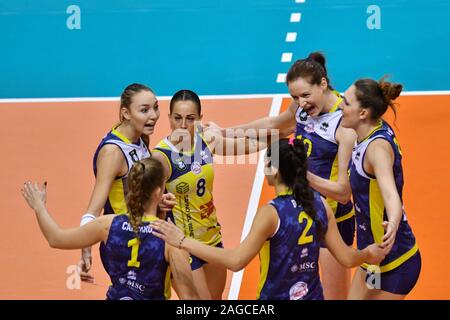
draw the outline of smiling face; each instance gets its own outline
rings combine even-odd
[[[131,104],[127,107],[122,107],[121,110],[122,118],[130,122],[129,123],[139,134],[150,135],[154,132],[155,125],[159,118],[160,114],[159,108],[158,101],[155,95],[151,91],[143,90],[134,94],[131,99]]]
[[[324,94],[327,89],[327,84],[325,79],[322,79],[322,81],[319,85],[315,84],[311,84],[305,79],[300,77],[295,80],[288,83],[288,89],[294,101],[310,116],[315,117],[319,115],[323,111],[324,105]]]
[[[356,87],[352,84],[345,92],[343,98],[343,102],[341,105],[343,112],[341,123],[343,127],[347,128],[351,128],[355,129],[361,121],[367,118],[367,110],[362,108],[361,107],[359,102],[356,96]]]

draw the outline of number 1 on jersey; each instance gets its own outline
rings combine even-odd
[[[135,238],[129,241],[128,242],[128,247],[130,247],[132,248],[131,253],[131,260],[128,261],[128,267],[134,267],[138,268],[140,267],[140,263],[137,259],[138,257],[138,253],[140,242],[137,238]]]

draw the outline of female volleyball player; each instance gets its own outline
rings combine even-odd
[[[355,205],[357,228],[357,242],[358,248],[362,249],[372,242],[380,243],[389,250],[389,253],[379,266],[364,265],[356,270],[349,295],[349,299],[403,299],[414,287],[419,277],[421,266],[421,259],[414,235],[407,221],[403,206],[402,194],[403,186],[402,152],[393,130],[381,117],[390,106],[395,111],[394,101],[401,93],[402,85],[392,83],[382,80],[378,82],[371,79],[362,79],[355,82],[345,93],[343,112],[342,125],[347,128],[353,128],[357,134],[357,144],[353,152],[350,173],[350,181]]]
[[[206,136],[198,130],[198,123],[202,119],[201,102],[197,94],[189,90],[180,90],[171,98],[169,119],[172,132],[169,136],[160,142],[152,152],[153,156],[162,162],[168,179],[166,185],[167,191],[175,195],[177,200],[172,212],[175,224],[182,228],[185,234],[198,240],[207,245],[215,247],[222,247],[221,227],[218,221],[212,195],[214,177],[213,164],[213,154],[227,155],[227,145],[233,147],[229,155],[247,154],[251,151],[253,145],[254,152],[267,146],[263,143],[244,138],[240,139],[225,139],[221,136]],[[226,269],[222,266],[208,264],[193,255],[191,266],[196,284],[201,298],[206,299],[221,299],[226,279]],[[240,143],[244,148],[239,148]]]
[[[320,282],[318,261],[320,245],[323,240],[331,252],[340,263],[347,267],[358,266],[364,262],[379,263],[384,257],[387,249],[383,249],[377,244],[372,244],[361,250],[356,250],[346,245],[340,236],[333,213],[328,203],[316,192],[312,193],[307,180],[307,157],[303,142],[292,137],[290,140],[284,139],[272,144],[267,152],[268,158],[265,173],[270,185],[274,186],[277,197],[268,204],[260,208],[256,214],[250,232],[246,238],[238,247],[231,249],[223,249],[205,245],[186,235],[171,222],[154,222],[152,225],[157,236],[171,244],[187,250],[192,254],[204,260],[222,265],[234,271],[238,271],[247,265],[256,254],[260,252],[261,269],[258,299],[323,299],[322,287]]]
[[[112,284],[106,293],[107,299],[120,300],[168,299],[170,295],[170,267],[179,297],[183,299],[194,299],[198,297],[193,281],[187,253],[171,246],[154,236],[150,223],[157,220],[157,207],[164,190],[164,182],[165,178],[162,166],[158,160],[147,158],[136,162],[130,170],[128,182],[129,190],[126,198],[129,214],[115,214],[105,215],[79,227],[68,229],[61,229],[49,214],[46,207],[46,187],[39,188],[37,183],[26,182],[22,190],[22,194],[29,205],[35,212],[41,230],[51,247],[62,249],[75,249],[88,247],[101,241],[100,250],[104,267],[111,279]]]
[[[326,198],[334,213],[340,233],[346,244],[351,246],[354,240],[355,222],[353,206],[350,200],[351,192],[348,176],[348,167],[356,137],[355,131],[341,126],[342,111],[340,107],[342,100],[337,91],[333,90],[328,79],[324,56],[320,53],[314,51],[305,59],[298,60],[290,68],[286,80],[293,102],[286,111],[277,116],[264,118],[234,128],[243,129],[279,129],[284,136],[295,132],[295,136],[303,141],[307,147],[308,161],[308,179],[312,187]],[[327,248],[321,248],[320,259],[323,277],[324,294],[326,299],[346,299],[350,285],[350,270],[344,267],[332,256]]]
[[[139,84],[131,84],[125,88],[120,98],[120,123],[114,126],[110,132],[103,138],[94,155],[93,164],[96,181],[86,213],[82,218],[81,225],[95,219],[100,215],[103,209],[104,214],[120,214],[128,212],[125,200],[125,195],[127,191],[127,177],[133,163],[144,158],[151,157],[148,148],[148,138],[153,132],[160,115],[158,101],[153,91],[145,85]],[[91,267],[91,248],[83,248],[81,262],[81,280],[93,282],[93,277],[88,273]],[[168,210],[174,205],[173,195],[165,195],[159,209]]]

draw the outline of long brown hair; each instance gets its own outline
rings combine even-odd
[[[387,110],[389,106],[392,109],[396,119],[396,109],[394,101],[400,94],[403,88],[401,84],[393,83],[386,81],[384,76],[382,79],[378,81],[371,79],[359,79],[354,83],[356,90],[355,95],[362,108],[371,110],[370,117],[373,120],[378,120]]]
[[[132,167],[128,177],[128,191],[126,197],[126,201],[129,212],[130,223],[138,239],[139,239],[139,227],[142,222],[142,217],[145,211],[150,204],[150,199],[154,191],[159,187],[163,188],[164,180],[164,172],[162,164],[157,159],[147,158],[142,160],[135,162]]]

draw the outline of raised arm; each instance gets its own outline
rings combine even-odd
[[[220,264],[233,271],[238,271],[245,267],[259,251],[266,240],[272,236],[276,229],[278,222],[278,216],[275,209],[271,206],[264,206],[258,210],[249,233],[243,242],[237,248],[227,249],[217,248],[203,244],[192,238],[185,238],[184,234],[171,222],[157,221],[153,223],[155,231],[154,234],[172,245],[180,247],[188,251],[192,254],[206,261],[214,263]]]
[[[322,194],[343,204],[345,204],[350,200],[351,194],[351,189],[348,176],[348,172],[349,162],[351,158],[353,148],[355,144],[357,136],[354,130],[339,126],[336,133],[336,139],[339,143],[338,152],[338,177],[336,181],[330,181],[332,180],[322,178],[310,172],[307,175],[308,180],[313,188]]]
[[[339,232],[334,215],[326,200],[322,199],[324,206],[326,207],[328,219],[328,228],[324,238],[326,246],[339,263],[344,266],[349,268],[358,266],[366,262],[373,264],[379,264],[384,258],[387,253],[386,249],[382,249],[378,244],[373,244],[362,250],[358,250],[346,245]]]
[[[101,241],[106,241],[109,233],[109,228],[112,222],[113,216],[105,216],[97,219],[80,227],[68,229],[61,229],[51,216],[48,211],[43,200],[46,196],[46,191],[45,187],[40,189],[36,183],[27,182],[24,186],[22,193],[29,206],[35,211],[39,226],[43,234],[52,248],[67,249],[79,249],[90,246]]]
[[[269,141],[266,139],[248,138],[250,137],[238,138],[232,138],[220,136],[216,136],[211,139],[211,137],[205,137],[205,138],[214,154],[225,156],[235,156],[251,154],[267,148]]]
[[[262,132],[257,130],[263,129],[267,129],[266,135],[270,135],[270,130],[275,129],[280,130],[280,136],[287,136],[295,131],[296,120],[295,116],[297,108],[297,104],[293,101],[287,110],[276,116],[262,118],[252,121],[248,123],[224,129],[216,126],[214,129],[218,129],[223,136],[241,138],[249,135],[249,129],[256,130],[250,134],[253,135],[255,131],[259,138]],[[211,122],[209,125],[207,124],[206,128],[210,127]]]

